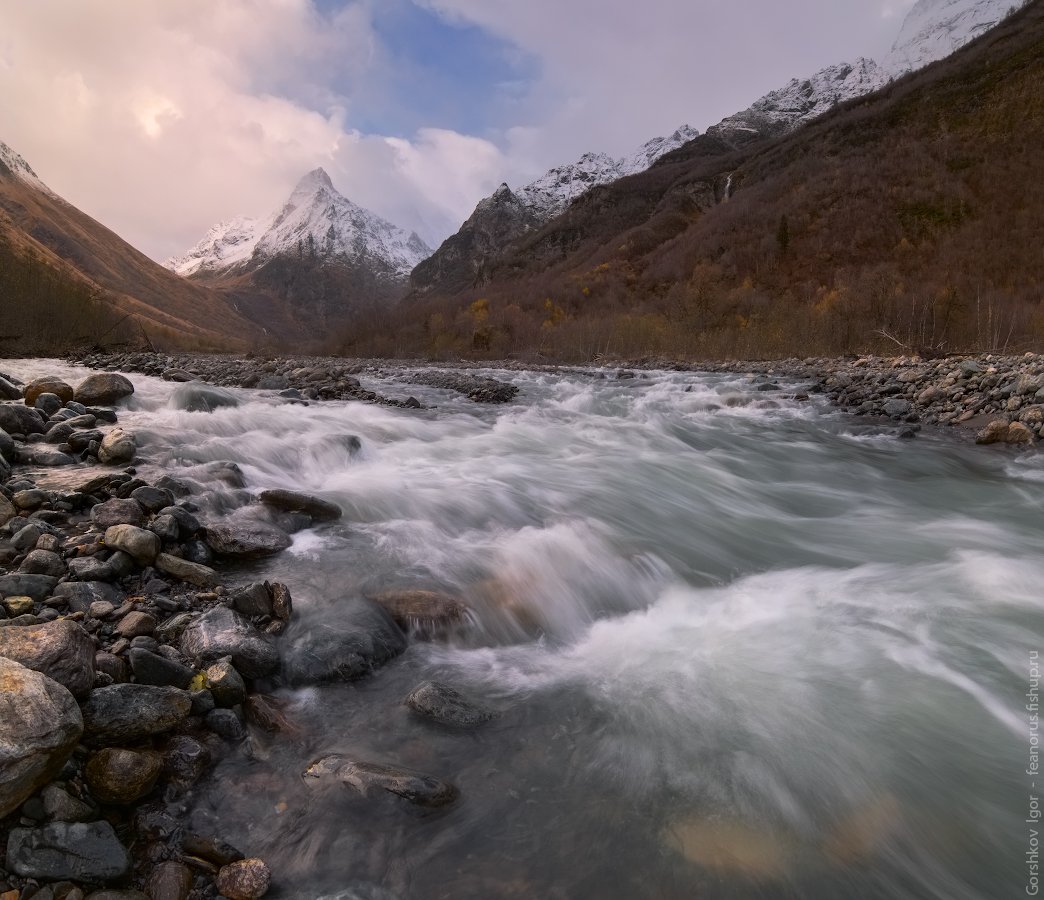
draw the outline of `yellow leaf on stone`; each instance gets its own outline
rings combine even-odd
[[[206,689],[207,685],[207,680],[205,672],[199,672],[191,679],[188,689],[190,691],[198,691]]]

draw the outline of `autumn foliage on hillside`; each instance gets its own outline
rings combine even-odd
[[[958,54],[830,114],[789,136],[736,151],[709,152],[706,143],[677,150],[648,171],[593,191],[497,263],[490,280],[465,292],[406,301],[397,317],[374,330],[359,329],[346,337],[343,348],[351,352],[501,357],[539,353],[567,360],[601,356],[770,357],[895,349],[898,344],[927,353],[967,350],[1042,348],[1044,336],[1044,0],[1037,0]]]

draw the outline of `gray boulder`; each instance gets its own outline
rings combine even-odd
[[[59,579],[53,576],[34,574],[17,573],[0,576],[0,596],[29,596],[38,601],[42,601],[51,595]]]
[[[130,525],[116,525],[108,528],[104,535],[104,542],[107,547],[125,552],[137,562],[144,565],[149,565],[154,562],[161,549],[161,542],[158,536],[150,531]]]
[[[71,880],[93,883],[104,883],[125,877],[130,872],[131,858],[107,821],[75,823],[54,822],[38,828],[15,828],[10,833],[7,850],[7,868],[20,876],[50,881]]]
[[[145,513],[142,507],[135,499],[111,499],[94,506],[91,511],[91,518],[93,523],[100,528],[107,528],[115,525],[126,524],[141,527],[145,524]]]
[[[84,731],[85,741],[97,746],[107,746],[125,744],[168,731],[174,728],[191,713],[191,700],[186,692],[175,688],[134,684],[117,684],[94,690],[83,707]]]
[[[271,639],[256,629],[245,618],[225,607],[219,605],[193,621],[184,631],[180,640],[180,648],[183,655],[198,666],[216,661],[224,657],[231,657],[234,667],[247,678],[258,678],[271,674],[279,668],[279,655]]]
[[[0,657],[0,756],[0,819],[14,811],[38,788],[52,780],[65,763],[80,739],[83,729],[81,712],[72,694],[56,682],[11,660]]]
[[[9,434],[20,434],[25,435],[46,433],[47,427],[43,418],[37,411],[22,404],[16,404],[0,403],[0,428]]]

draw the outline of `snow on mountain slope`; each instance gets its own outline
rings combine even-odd
[[[1024,5],[1025,0],[918,0],[906,17],[897,39],[884,63],[885,70],[894,78],[947,56],[993,27],[1012,10]]]
[[[58,196],[43,182],[39,178],[23,157],[3,142],[0,142],[0,174],[5,169],[13,176],[37,189],[42,191],[55,198]]]
[[[414,233],[408,233],[347,199],[335,189],[329,176],[321,167],[302,177],[282,209],[263,219],[240,217],[213,226],[199,243],[185,254],[167,260],[163,265],[184,277],[201,272],[223,272],[253,267],[268,259],[285,254],[301,253],[326,258],[342,258],[351,263],[374,262],[379,267],[404,277],[433,251]]]
[[[886,72],[873,59],[859,58],[853,63],[841,63],[826,68],[805,79],[793,79],[780,89],[771,92],[756,101],[747,109],[728,117],[709,130],[725,136],[739,132],[770,133],[786,131],[823,114],[838,104],[873,91],[885,85],[889,80]]]
[[[684,124],[668,137],[657,137],[644,144],[631,154],[621,159],[615,159],[604,153],[585,153],[577,162],[553,168],[536,180],[518,189],[514,194],[531,213],[544,220],[548,220],[564,210],[571,202],[591,188],[646,169],[662,156],[696,137],[699,132]]]

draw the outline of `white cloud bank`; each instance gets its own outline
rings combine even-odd
[[[382,51],[366,0],[349,5],[332,18],[320,15],[310,0],[140,0],[129,3],[0,0],[0,138],[21,153],[53,189],[158,260],[187,249],[213,222],[239,214],[265,214],[281,203],[301,174],[321,164],[348,197],[433,242],[451,232],[502,179],[515,183],[590,149],[621,153],[686,121],[702,128],[791,77],[850,56],[881,51],[896,27],[884,15],[904,5],[867,0],[529,0],[414,0],[440,15],[478,25],[538,59],[542,72],[512,111],[519,121],[479,136],[422,126],[408,139],[363,134],[352,127],[353,101],[381,73]]]

